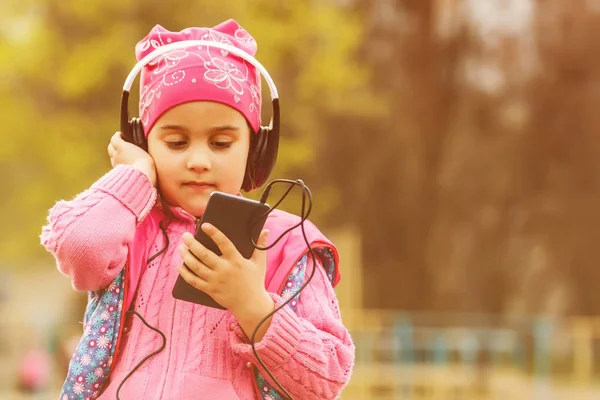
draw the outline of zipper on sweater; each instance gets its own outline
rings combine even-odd
[[[168,381],[167,377],[173,363],[173,350],[174,352],[173,340],[175,332],[175,324],[182,321],[175,321],[175,317],[177,314],[178,306],[178,302],[177,300],[173,302],[172,312],[173,318],[171,324],[170,331],[168,335],[168,343],[169,343],[167,356],[166,361],[166,365],[162,381],[162,386],[159,393],[160,394],[159,398],[163,398],[164,394],[167,389],[167,381]],[[201,219],[194,217],[194,227],[196,230]],[[169,264],[171,261],[169,259]],[[172,382],[169,383],[172,385]]]
[[[200,224],[201,220],[201,218],[195,216],[183,209],[181,209],[181,213],[186,215],[193,219],[194,223],[194,234]]]
[[[168,374],[171,368],[172,363],[173,351],[173,342],[175,322],[175,316],[177,312],[177,301],[174,301],[172,311],[173,319],[171,322],[171,327],[168,339],[170,346],[169,344],[166,362],[166,366],[163,377],[162,381],[162,386],[160,390],[160,398],[162,399],[167,388]],[[172,385],[172,382],[169,383]]]

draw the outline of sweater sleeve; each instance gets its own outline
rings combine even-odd
[[[104,288],[113,280],[123,267],[127,256],[127,246],[133,238],[137,226],[151,210],[157,200],[157,191],[144,173],[128,165],[118,165],[97,181],[88,189],[69,201],[59,201],[49,212],[47,225],[42,228],[41,243],[56,258],[58,269],[64,274],[70,277],[75,290],[98,290]]]
[[[352,372],[355,356],[355,348],[349,333],[342,323],[335,293],[318,260],[317,269],[311,282],[301,293],[297,305],[296,313],[287,305],[273,316],[269,327],[261,342],[254,344],[259,357],[278,381],[295,399],[336,399],[349,380]],[[279,389],[263,370],[255,356],[248,339],[239,325],[232,322],[231,340],[233,352],[254,364],[274,388]],[[275,294],[271,294],[278,308],[286,300]],[[312,270],[312,263],[308,262],[306,277]]]

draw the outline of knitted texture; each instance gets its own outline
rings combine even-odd
[[[147,361],[129,378],[120,391],[120,398],[177,399],[196,398],[200,395],[206,399],[254,399],[255,367],[260,368],[246,336],[231,313],[176,300],[170,294],[178,274],[177,267],[183,262],[176,249],[184,232],[193,231],[194,219],[181,217],[168,224],[169,248],[145,269],[140,281],[134,307],[150,324],[161,330],[167,337],[165,350]],[[156,203],[156,192],[142,173],[127,165],[113,169],[85,192],[71,201],[58,203],[50,212],[48,225],[43,228],[42,243],[56,257],[60,271],[69,276],[75,288],[81,290],[97,290],[106,287],[122,269],[127,255],[127,248],[139,223]],[[335,399],[350,378],[354,359],[354,345],[341,320],[334,291],[324,268],[317,268],[314,278],[298,299],[294,307],[288,306],[274,316],[267,332],[256,348],[262,360],[280,383],[297,399]],[[161,337],[149,329],[137,318],[128,318],[108,384],[100,399],[114,399],[120,382],[138,362],[161,346]],[[151,239],[150,253],[154,254],[164,246],[164,238],[160,234]],[[282,300],[282,296],[271,294],[279,305]],[[307,266],[306,277],[313,264],[304,262],[303,267]]]

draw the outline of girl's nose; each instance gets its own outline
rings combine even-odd
[[[210,170],[211,164],[210,156],[209,152],[205,149],[200,149],[196,148],[191,150],[187,160],[187,168],[191,170],[195,170],[199,171]]]

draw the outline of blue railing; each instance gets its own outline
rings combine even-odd
[[[590,388],[594,387],[599,365],[595,365],[595,353],[600,350],[600,320],[593,318],[555,318],[540,316],[513,318],[487,315],[408,313],[373,310],[344,310],[343,316],[356,344],[356,373],[353,380],[364,380],[350,385],[349,394],[353,384],[377,386],[381,390],[384,385],[395,386],[393,393],[408,392],[412,383],[415,387],[423,382],[433,382],[447,370],[450,384],[459,389],[458,377],[454,383],[451,377],[469,370],[475,373],[485,369],[488,376],[510,375],[520,380],[530,393],[543,393],[534,398],[543,398],[553,386],[552,381],[566,381]],[[593,393],[600,398],[600,389]],[[370,379],[375,382],[364,382]]]

